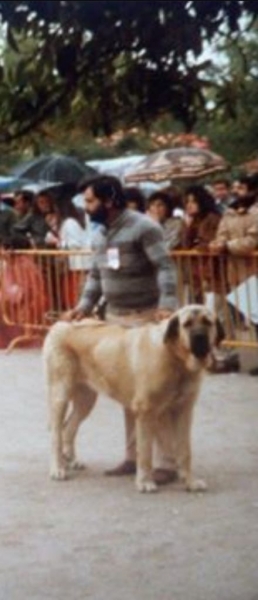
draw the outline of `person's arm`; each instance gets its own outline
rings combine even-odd
[[[258,246],[258,221],[257,217],[253,217],[253,221],[246,230],[245,235],[236,237],[231,240],[227,241],[226,245],[227,249],[230,253],[235,255],[249,253],[255,250]]]
[[[250,224],[246,229],[245,234],[241,236],[237,235],[230,239],[232,235],[229,231],[228,225],[227,214],[222,219],[219,225],[216,237],[210,245],[212,250],[220,250],[227,251],[231,254],[240,255],[240,254],[249,253],[256,249],[258,245],[258,219],[256,215],[252,215],[250,218]]]
[[[92,266],[87,276],[86,281],[77,305],[75,308],[83,312],[86,316],[90,314],[100,298],[102,294],[102,289],[100,276],[99,269],[97,268],[93,256]]]
[[[43,216],[35,215],[33,213],[29,213],[15,224],[13,231],[14,233],[18,233],[24,236],[29,241],[31,246],[37,248],[44,248],[48,247],[48,243],[46,243],[46,236],[50,229],[45,220]]]
[[[159,292],[159,310],[164,311],[173,311],[178,308],[177,291],[177,276],[175,263],[169,256],[167,252],[162,230],[160,226],[154,223],[146,224],[141,237],[143,249],[151,263],[155,266],[157,273],[157,280]]]
[[[203,250],[207,249],[209,246],[209,244],[216,236],[221,219],[221,215],[214,213],[210,213],[201,223],[199,228],[198,237],[198,243],[196,247]]]
[[[184,224],[181,218],[172,217],[165,225],[164,230],[165,243],[167,250],[171,250],[183,247],[183,240]]]
[[[100,275],[98,270],[93,265],[86,277],[86,281],[84,286],[80,297],[78,302],[74,308],[66,312],[62,315],[62,319],[67,320],[73,320],[71,319],[79,320],[91,314],[95,306],[102,295],[102,291],[100,279]]]
[[[212,251],[221,252],[226,251],[227,247],[227,240],[229,239],[228,220],[228,215],[226,214],[221,218],[215,237],[211,241],[209,244],[209,249]]]

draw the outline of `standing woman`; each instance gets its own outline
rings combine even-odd
[[[209,252],[209,244],[215,237],[221,217],[213,196],[208,192],[204,186],[198,185],[194,185],[186,188],[184,197],[185,209],[185,235],[184,246],[189,249],[193,249],[205,252]],[[212,291],[219,291],[219,264],[214,257],[204,256],[192,258],[190,273],[191,300],[198,302],[204,302],[206,293]]]
[[[180,200],[179,196],[175,197],[167,192],[161,190],[151,194],[148,200],[147,207],[147,214],[153,219],[160,224],[162,228],[166,247],[168,251],[182,248],[184,237],[184,223],[182,217],[174,215],[174,211],[179,207]]]
[[[61,285],[62,291],[62,309],[65,310],[73,306],[77,302],[81,281],[85,282],[85,272],[88,271],[90,265],[90,251],[87,232],[85,216],[73,203],[70,197],[56,197],[54,204],[54,212],[46,218],[51,229],[51,242],[54,243],[56,248],[60,250],[70,250],[71,254],[68,258],[64,257],[61,263],[63,265],[61,276],[62,281]],[[84,255],[76,252],[76,250],[89,250],[89,255]]]

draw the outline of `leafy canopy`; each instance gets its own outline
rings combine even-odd
[[[202,75],[208,63],[195,60],[202,54],[204,41],[210,39],[223,27],[227,26],[230,31],[237,31],[240,17],[246,12],[255,16],[258,11],[258,2],[229,0],[214,1],[192,0],[140,0],[107,0],[53,1],[49,2],[33,1],[0,1],[0,11],[3,23],[7,23],[6,44],[3,48],[0,72],[0,141],[8,142],[27,134],[49,118],[67,114],[81,106],[84,112],[84,127],[95,134],[102,133],[108,135],[121,123],[128,125],[140,124],[146,127],[160,115],[169,113],[182,123],[187,131],[192,131],[200,111],[205,111],[205,91],[207,84]]]

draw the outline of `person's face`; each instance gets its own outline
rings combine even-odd
[[[126,204],[127,208],[131,210],[138,211],[139,211],[139,210],[138,206],[137,201],[133,200],[128,200]]]
[[[149,207],[149,215],[154,219],[160,223],[162,223],[166,220],[168,216],[168,212],[166,204],[164,203],[162,199],[157,199],[152,202],[151,203]]]
[[[36,200],[37,206],[40,212],[45,215],[46,214],[51,211],[51,202],[50,198],[46,195],[43,194],[39,194]]]
[[[241,181],[236,180],[232,182],[231,191],[233,195],[238,196],[239,194],[239,188],[241,192],[241,185],[243,185],[239,182]]]
[[[28,204],[24,199],[22,195],[23,194],[18,194],[15,198],[14,206],[15,210],[19,215],[23,216],[27,213],[29,209],[29,205]]]
[[[59,221],[58,214],[55,212],[51,212],[46,215],[45,220],[49,227],[54,231],[58,231]]]
[[[249,189],[248,191],[248,186],[247,184],[243,182],[239,182],[238,185],[237,195],[240,197],[242,197],[248,195]]]
[[[222,202],[226,200],[228,200],[227,199],[229,195],[229,189],[226,184],[222,183],[215,183],[213,187],[213,191],[215,199],[221,200]]]
[[[192,194],[191,194],[186,197],[185,210],[187,215],[193,217],[197,215],[200,212],[198,203]]]
[[[92,187],[87,187],[84,193],[84,196],[86,211],[92,221],[102,224],[106,224],[108,217],[108,210],[104,203],[96,196],[95,196]]]

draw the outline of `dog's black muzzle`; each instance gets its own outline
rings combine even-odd
[[[209,353],[210,351],[210,347],[209,338],[206,331],[200,330],[198,331],[192,332],[191,336],[190,337],[190,345],[191,351],[194,356],[199,359],[205,358]]]

